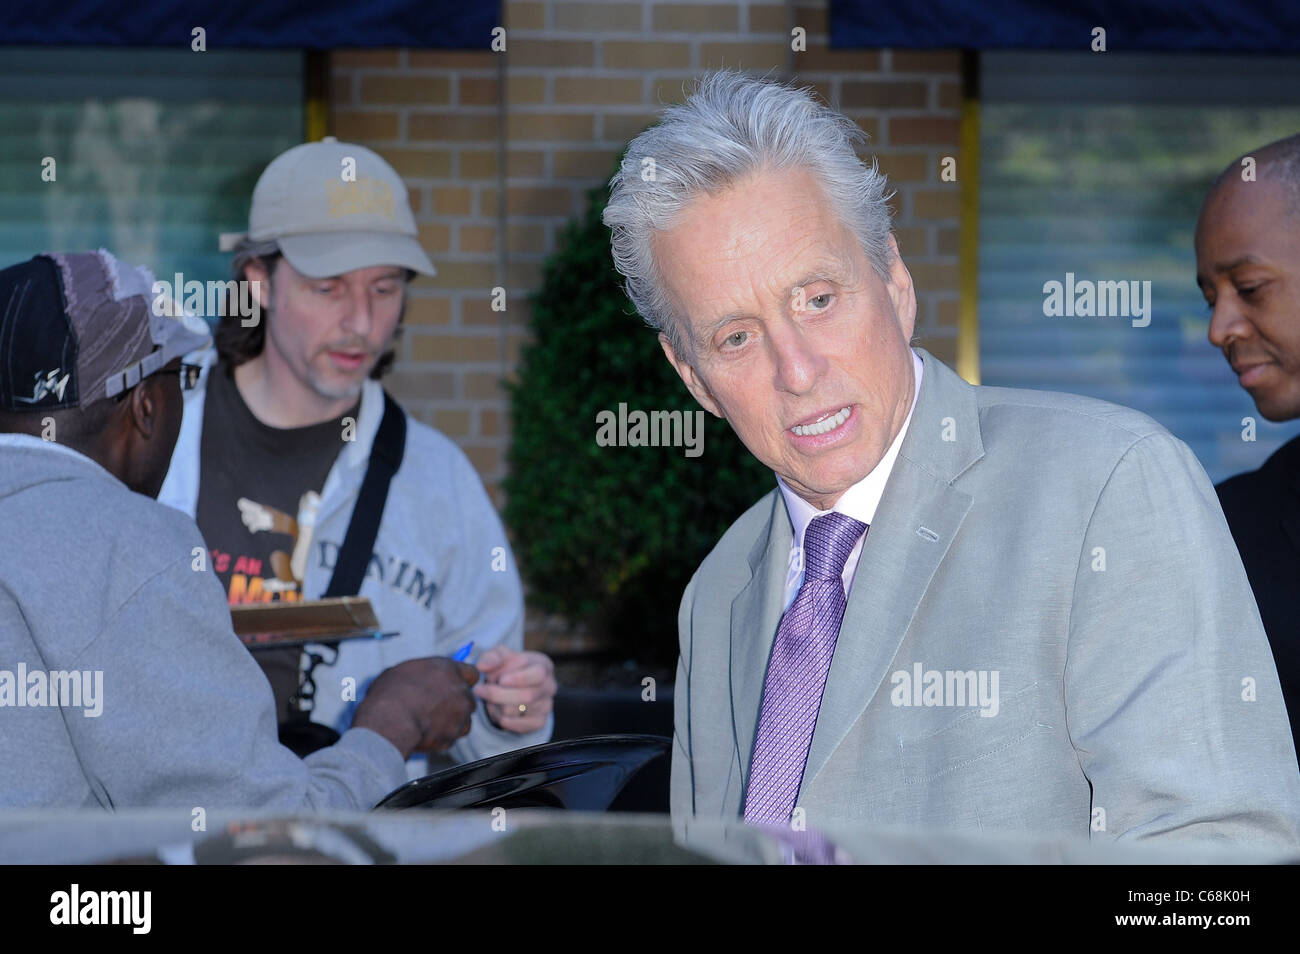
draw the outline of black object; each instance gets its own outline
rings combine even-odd
[[[336,563],[330,583],[323,598],[357,595],[362,584],[379,528],[391,481],[403,461],[406,433],[406,415],[385,390],[383,416],[371,450],[367,469]]]
[[[384,809],[550,808],[598,812],[667,812],[669,808],[669,781],[671,738],[648,735],[602,735],[529,747],[448,769],[408,783],[386,796],[375,808]]]
[[[1294,438],[1272,454],[1260,469],[1230,478],[1216,486],[1219,500],[1241,557],[1271,646],[1294,738],[1300,747],[1300,611],[1297,583],[1300,578],[1300,438]]]
[[[327,598],[358,595],[374,546],[392,479],[403,461],[406,436],[406,417],[400,407],[385,390],[383,416],[372,447],[366,472],[336,562],[331,581],[323,596]],[[315,688],[312,672],[324,658],[311,652],[302,687],[294,698],[295,709],[279,729],[280,742],[301,757],[337,742],[341,735],[334,729],[311,721],[310,714]],[[325,644],[336,651],[338,643]]]

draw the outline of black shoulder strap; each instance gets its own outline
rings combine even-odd
[[[379,528],[391,480],[401,464],[405,450],[406,420],[404,412],[385,390],[383,415],[371,452],[367,469],[336,563],[330,583],[324,594],[325,598],[357,595],[363,581]]]

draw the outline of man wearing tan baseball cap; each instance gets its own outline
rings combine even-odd
[[[380,156],[363,146],[329,139],[294,147],[270,162],[254,188],[248,234],[223,238],[236,282],[254,282],[261,318],[226,313],[216,326],[216,347],[196,360],[204,369],[198,387],[187,394],[184,425],[159,499],[195,517],[231,603],[361,595],[370,599],[383,629],[400,633],[391,639],[255,653],[273,685],[283,739],[304,752],[347,729],[371,679],[398,661],[430,655],[469,658],[483,674],[471,731],[446,753],[451,762],[467,762],[550,739],[555,683],[552,663],[544,654],[522,651],[523,593],[503,527],[473,467],[455,442],[404,413],[377,382],[392,364],[410,280],[436,271],[421,247],[404,182]],[[411,778],[427,773],[430,765],[421,757],[407,764]]]

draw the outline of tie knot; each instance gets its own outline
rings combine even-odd
[[[868,528],[867,524],[837,512],[832,512],[813,519],[806,529],[804,539],[804,561],[805,579],[838,579],[842,574],[847,560],[858,540]]]

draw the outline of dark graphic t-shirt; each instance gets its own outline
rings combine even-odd
[[[300,584],[305,569],[314,510],[327,475],[343,445],[345,418],[356,420],[360,402],[337,419],[305,427],[285,429],[268,426],[255,417],[239,393],[228,364],[221,362],[209,371],[201,443],[201,474],[195,519],[209,549],[210,561],[232,604],[302,599]],[[287,718],[289,699],[298,690],[300,650],[295,647],[253,652],[274,690],[279,721]]]

